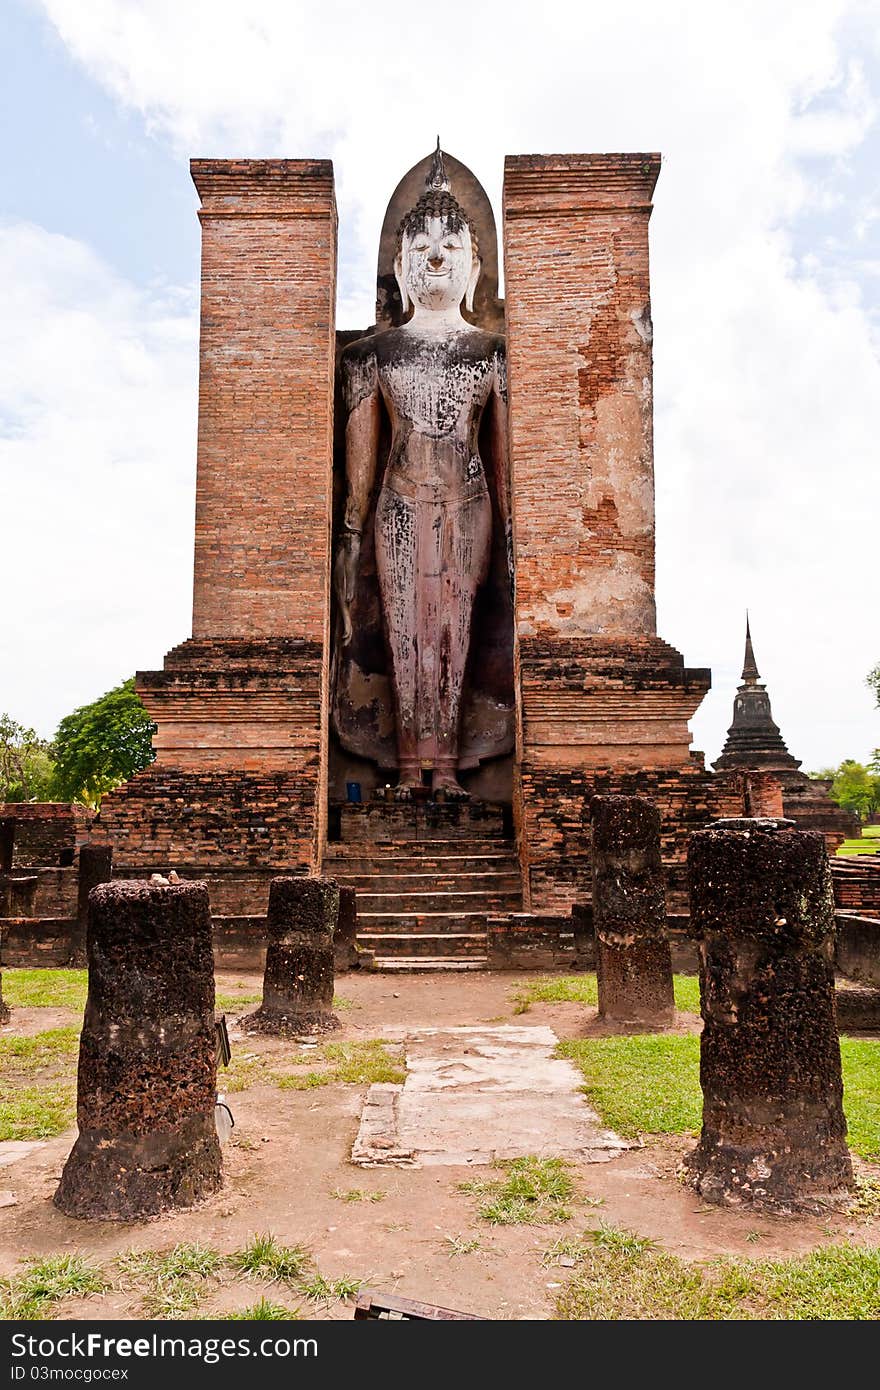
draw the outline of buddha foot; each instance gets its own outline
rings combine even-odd
[[[462,801],[470,799],[470,794],[451,776],[434,776],[433,783],[433,793],[436,798],[438,793],[443,793],[443,799],[449,801]]]

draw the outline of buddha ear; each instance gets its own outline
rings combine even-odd
[[[475,290],[481,271],[481,259],[476,255],[473,256],[472,266],[465,296],[465,307],[469,312],[473,312],[474,304],[474,296]]]
[[[403,273],[402,253],[398,253],[394,261],[394,273],[401,299],[404,314],[408,314],[410,307],[410,301]]]

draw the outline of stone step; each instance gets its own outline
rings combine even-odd
[[[426,933],[378,934],[366,933],[358,935],[358,943],[377,957],[413,957],[428,956],[434,958],[457,958],[486,955],[486,932],[434,934]]]
[[[387,840],[455,840],[479,838],[502,838],[509,833],[504,809],[499,805],[474,801],[455,803],[427,803],[384,801],[377,800],[360,804],[344,803],[338,809],[340,838],[343,842]]]
[[[395,912],[377,913],[358,912],[358,943],[362,941],[364,934],[439,934],[485,932],[486,913],[399,913]]]
[[[351,855],[324,860],[324,872],[336,877],[342,873],[363,874],[386,873],[390,874],[431,873],[455,874],[464,873],[516,873],[518,878],[520,871],[519,860],[513,855],[447,855],[442,858],[419,858],[415,855]]]
[[[521,895],[521,882],[519,874],[508,871],[460,874],[452,873],[405,873],[395,874],[373,873],[352,873],[335,871],[333,877],[339,885],[356,888],[360,900],[363,894],[373,894],[464,891],[483,891],[495,894],[500,893]]]
[[[354,842],[343,844],[334,841],[327,846],[324,863],[347,862],[361,858],[368,862],[410,861],[414,863],[455,861],[459,863],[464,861],[509,860],[516,862],[515,846],[511,840],[488,841],[476,839],[464,841],[389,841],[372,843]]]
[[[459,972],[485,970],[489,964],[486,956],[475,956],[464,959],[457,959],[446,957],[375,957],[374,970],[384,973],[416,973]]]
[[[357,899],[359,920],[362,914],[381,913],[440,913],[475,912],[494,915],[517,911],[521,906],[521,894],[517,889],[505,892],[443,890],[439,891],[382,893],[358,892]]]

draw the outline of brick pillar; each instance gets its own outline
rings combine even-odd
[[[681,656],[656,636],[654,589],[654,481],[652,425],[652,339],[647,228],[661,159],[657,154],[581,155],[507,157],[504,180],[504,242],[510,409],[510,440],[516,563],[516,626],[519,715],[519,816],[527,902],[536,910],[560,910],[590,891],[588,802],[594,793],[645,794],[660,807],[677,858],[683,859],[688,831],[705,822],[708,774],[689,757],[689,721],[710,685],[708,670],[686,670]]]
[[[333,415],[335,344],[336,220],[332,164],[321,160],[196,160],[190,168],[201,199],[202,257],[199,411],[192,638],[167,654],[163,671],[138,673],[137,690],[157,724],[155,765],[104,801],[98,834],[116,846],[117,872],[176,866],[189,874],[258,866],[273,874],[317,868],[323,852],[327,774]]]
[[[702,1018],[700,1076],[703,1093],[703,1124],[699,1145],[686,1161],[695,1187],[707,1200],[721,1204],[805,1205],[851,1186],[852,1175],[842,1103],[842,1080],[834,994],[834,910],[827,854],[821,833],[798,831],[789,821],[741,818],[720,822],[693,836],[689,853],[692,933],[700,941],[700,985]]]
[[[199,882],[164,887],[144,882],[120,881],[99,886],[91,892],[88,943],[89,987],[79,1054],[77,1116],[79,1135],[65,1165],[54,1201],[65,1214],[94,1220],[133,1220],[192,1204],[221,1187],[221,1158],[214,1117],[216,1080],[213,959],[208,892]]]
[[[335,313],[336,223],[332,164],[322,160],[195,160],[190,168],[201,199],[202,249],[199,417],[193,621],[193,638],[299,637],[324,645],[328,621]]]
[[[314,877],[278,877],[271,881],[267,919],[267,952],[263,985],[263,1003],[257,1011],[241,1020],[241,1026],[248,1030],[280,1035],[333,1027],[339,1023],[332,1011],[334,988],[334,935],[339,913],[340,890],[334,880]]]
[[[504,195],[505,275],[517,561],[517,622],[521,636],[542,634],[575,637],[620,633],[650,636],[655,634],[651,328],[648,253],[648,222],[660,155],[514,156],[505,160]]]
[[[596,944],[599,1016],[612,1023],[663,1028],[674,1020],[673,982],[670,947],[666,935],[666,908],[660,846],[660,817],[656,807],[641,797],[612,796],[593,798],[590,808],[592,826],[593,916]]]

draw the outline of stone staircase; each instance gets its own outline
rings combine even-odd
[[[502,808],[481,803],[419,805],[373,802],[363,806],[347,805],[340,809],[339,840],[329,845],[324,869],[340,883],[357,889],[358,944],[374,952],[378,969],[391,971],[474,970],[486,966],[486,917],[521,910],[521,881],[515,849]]]

